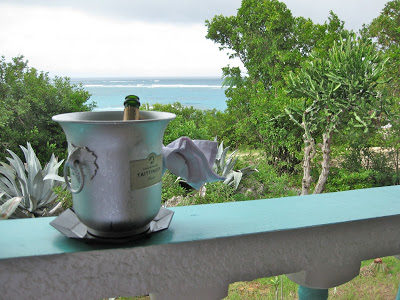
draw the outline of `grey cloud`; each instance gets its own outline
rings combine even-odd
[[[336,13],[340,19],[345,21],[345,27],[356,31],[361,29],[362,25],[370,23],[375,18],[379,15],[385,4],[388,0],[321,0],[317,1],[313,0],[283,0],[295,16],[310,17],[314,22],[323,23],[327,20],[330,10]]]
[[[237,11],[241,4],[241,0],[17,0],[0,0],[0,3],[8,3],[14,5],[23,5],[53,7],[66,7],[92,14],[122,20],[133,20],[160,23],[160,22],[171,23],[204,23],[205,19],[210,19],[215,15],[219,14],[226,15],[236,15]],[[356,30],[360,29],[363,23],[369,23],[374,17],[378,16],[384,5],[388,0],[321,0],[317,1],[313,0],[280,0],[285,3],[295,16],[300,16],[309,17],[315,22],[322,23],[326,21],[330,10],[338,14],[340,18],[344,20],[347,28]]]
[[[215,14],[234,15],[241,4],[241,0],[204,0],[200,1],[192,0],[110,0],[108,1],[90,0],[21,0],[17,1],[13,0],[0,0],[0,3],[4,3],[34,6],[58,7],[62,8],[65,7],[107,17],[122,19],[152,22],[185,23],[203,23],[207,19],[211,19]]]

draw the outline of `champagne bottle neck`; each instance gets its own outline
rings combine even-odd
[[[125,97],[124,106],[125,107],[124,111],[124,115],[123,120],[138,120],[139,118],[139,110],[140,104],[139,97],[135,95],[129,95]]]

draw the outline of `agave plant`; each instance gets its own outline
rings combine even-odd
[[[43,169],[30,143],[27,143],[27,148],[20,146],[25,156],[25,164],[12,150],[7,150],[11,156],[7,158],[9,164],[2,162],[0,164],[0,204],[4,214],[13,217],[28,217],[47,216],[56,213],[61,207],[61,203],[54,203],[57,197],[53,190],[55,186],[64,185],[64,179],[58,175],[58,170],[64,160],[58,162],[53,153],[49,162],[48,162]],[[18,205],[16,205],[17,200],[15,198],[19,199]]]
[[[238,158],[235,155],[237,150],[233,151],[227,158],[227,154],[230,148],[228,147],[224,148],[223,141],[219,145],[214,166],[214,171],[218,174],[226,178],[223,183],[225,184],[233,186],[236,191],[243,177],[250,174],[254,172],[258,172],[258,170],[253,168],[249,166],[238,170],[234,170],[234,168]]]

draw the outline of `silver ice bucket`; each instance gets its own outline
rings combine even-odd
[[[88,228],[90,234],[101,237],[119,238],[136,235],[147,231],[150,223],[157,214],[161,206],[161,180],[163,165],[163,160],[161,151],[164,132],[167,125],[176,116],[172,113],[149,111],[140,111],[140,120],[123,121],[123,111],[105,111],[103,112],[81,112],[56,115],[52,119],[61,125],[66,135],[69,146],[69,155],[64,167],[64,175],[68,188],[72,191],[73,207],[76,215]],[[67,171],[69,170],[71,182],[68,181]]]

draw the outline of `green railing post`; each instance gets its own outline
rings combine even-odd
[[[327,300],[328,298],[328,289],[318,289],[310,288],[303,286],[299,285],[298,292],[299,300]]]

